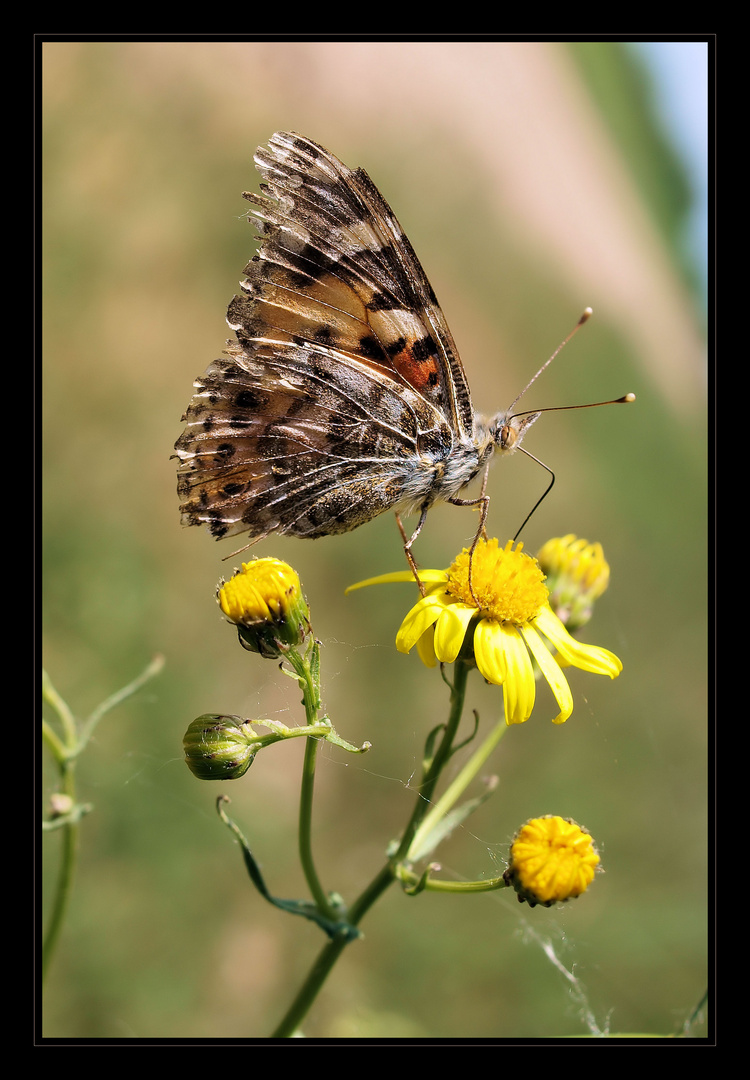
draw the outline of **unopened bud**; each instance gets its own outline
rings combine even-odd
[[[183,741],[186,763],[195,776],[204,780],[226,780],[239,778],[248,770],[259,748],[258,737],[249,723],[236,716],[205,714],[195,719],[187,729]]]
[[[587,623],[592,616],[594,603],[604,592],[609,585],[610,567],[604,558],[602,544],[589,542],[570,534],[564,537],[549,540],[538,553],[537,558],[546,578],[546,585],[549,591],[549,605],[571,633]]]

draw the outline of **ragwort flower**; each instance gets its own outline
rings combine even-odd
[[[511,540],[501,549],[497,540],[479,540],[472,556],[465,548],[447,571],[420,569],[419,574],[425,593],[407,615],[398,632],[395,645],[406,654],[416,645],[422,661],[430,667],[438,662],[451,663],[458,658],[473,659],[485,680],[503,687],[506,723],[523,723],[530,717],[535,701],[535,676],[533,659],[553,691],[560,710],[553,722],[562,723],[571,715],[574,700],[560,663],[616,678],[623,666],[615,655],[604,649],[574,640],[550,608],[542,571],[535,559],[523,552],[521,542],[514,548]],[[361,585],[381,582],[414,580],[409,572],[402,572],[371,579]],[[553,646],[560,661],[551,652]]]

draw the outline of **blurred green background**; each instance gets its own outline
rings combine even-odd
[[[699,999],[707,980],[706,413],[705,320],[702,292],[680,241],[689,195],[684,174],[655,117],[646,71],[627,45],[610,43],[48,42],[42,48],[43,106],[44,440],[44,663],[60,693],[81,717],[163,653],[164,673],[103,721],[79,766],[79,796],[96,808],[83,822],[80,861],[71,909],[44,999],[46,1037],[67,1039],[261,1039],[275,1026],[324,941],[318,929],[271,908],[252,890],[235,843],[215,815],[214,798],[223,789],[277,896],[305,895],[295,849],[301,744],[272,747],[233,785],[199,783],[182,763],[181,736],[193,717],[211,710],[301,723],[298,691],[272,664],[243,652],[214,604],[215,583],[240,560],[221,561],[237,545],[179,525],[172,450],[195,379],[220,354],[229,332],[223,316],[255,245],[240,192],[258,187],[252,152],[277,129],[299,130],[368,172],[390,202],[431,278],[461,352],[479,412],[504,409],[590,304],[596,315],[523,401],[527,408],[580,403],[636,392],[637,405],[543,416],[524,445],[556,471],[556,486],[523,534],[528,551],[567,531],[604,543],[613,583],[582,637],[617,652],[625,666],[618,681],[572,673],[576,709],[565,726],[551,725],[555,705],[544,691],[528,724],[510,730],[491,764],[501,779],[497,792],[439,852],[445,875],[470,878],[501,873],[512,833],[529,817],[550,812],[573,817],[595,835],[605,866],[588,895],[560,909],[528,909],[507,892],[458,898],[389,892],[364,922],[365,939],[349,947],[304,1025],[309,1038],[552,1038],[605,1030],[671,1034]],[[409,812],[425,733],[446,716],[447,693],[437,674],[395,651],[394,634],[415,594],[404,584],[343,595],[348,583],[404,566],[394,519],[387,515],[343,538],[265,541],[254,552],[288,559],[300,573],[323,648],[325,705],[344,739],[374,743],[364,758],[325,747],[320,756],[314,825],[322,881],[351,899],[372,878]],[[492,468],[489,530],[503,539],[512,536],[547,482],[537,465],[518,454]],[[415,549],[421,565],[445,567],[473,533],[472,513],[447,506],[433,511]],[[487,728],[501,712],[501,693],[473,679],[468,700]],[[43,841],[45,914],[57,864],[59,836]],[[45,762],[42,796],[53,791],[54,774]],[[550,960],[545,945],[578,980],[572,983]]]

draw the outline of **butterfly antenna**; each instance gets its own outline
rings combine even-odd
[[[551,478],[550,483],[524,520],[513,539],[515,542],[525,526],[552,489],[555,482],[555,474],[546,464],[527,450],[522,446],[518,446],[517,449],[538,464],[549,473]],[[551,407],[534,411],[538,413],[550,411],[558,411],[596,407],[611,404],[630,403],[636,400],[635,394],[631,392],[617,399],[577,405]],[[525,415],[521,413],[515,415]]]
[[[533,414],[539,415],[551,411],[556,411],[577,410],[603,406],[606,405],[631,403],[636,400],[636,395],[631,392],[616,399],[612,399],[597,402],[562,406],[554,406],[531,410],[511,415],[507,417],[506,423],[518,416]],[[531,456],[526,450],[527,456]],[[521,446],[517,449],[523,449]]]
[[[513,538],[513,542],[515,543],[528,522],[552,489],[555,482],[555,474],[546,464],[522,447],[518,447],[519,450],[538,464],[547,471],[551,478],[550,483],[529,512]]]
[[[551,363],[582,326],[586,323],[593,314],[593,308],[587,307],[574,327],[546,361],[533,376],[509,407],[506,413],[510,414],[520,399]]]

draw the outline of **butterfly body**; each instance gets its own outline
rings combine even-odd
[[[178,486],[183,524],[205,524],[216,538],[246,532],[253,541],[276,532],[311,538],[350,531],[387,510],[422,514],[437,501],[460,501],[459,494],[486,467],[493,453],[513,451],[538,413],[507,419],[501,414],[487,421],[474,413],[466,377],[441,309],[409,242],[387,204],[363,170],[351,171],[319,145],[293,133],[278,133],[256,153],[256,164],[265,181],[260,195],[246,193],[261,240],[260,252],[245,266],[242,293],[230,302],[226,320],[238,338],[195,384],[195,393],[185,416],[186,427],[175,447],[179,461]]]

